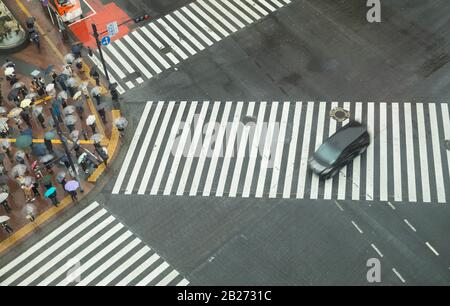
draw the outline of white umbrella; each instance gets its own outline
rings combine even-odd
[[[13,67],[9,67],[5,69],[5,76],[9,76],[13,74],[14,74],[15,70]]]
[[[77,121],[76,117],[72,115],[68,115],[64,120],[67,125],[74,125]]]
[[[73,97],[73,100],[77,100],[81,97],[82,93],[83,92],[79,91],[75,93]]]
[[[77,130],[75,130],[71,132],[70,135],[73,141],[77,141],[79,138],[79,134],[81,133]]]
[[[0,193],[0,203],[4,202],[8,197],[10,195],[7,193]]]
[[[25,216],[29,216],[30,215],[35,216],[37,212],[37,208],[34,204],[28,203],[30,204],[25,205],[22,211]]]
[[[103,135],[97,133],[97,134],[92,135],[90,139],[96,143],[98,143],[103,139]]]
[[[35,179],[33,177],[29,176],[28,176],[24,178],[24,184],[27,186],[29,186],[33,184],[34,182],[35,184]]]
[[[55,85],[52,83],[48,84],[46,87],[46,91],[49,92],[53,91],[55,89]]]
[[[68,99],[68,95],[66,91],[61,91],[58,95],[58,97],[64,99],[64,100]]]
[[[41,106],[34,106],[33,109],[33,113],[36,117],[37,116],[40,114],[42,114],[43,110],[43,107]]]
[[[80,165],[87,156],[87,153],[82,153],[78,159],[78,162]]]
[[[15,159],[18,160],[25,159],[25,152],[21,150],[18,150],[15,154]]]
[[[54,158],[54,156],[50,154],[48,154],[46,155],[42,157],[41,156],[40,162],[45,163],[49,162],[50,161]]]
[[[91,90],[91,94],[92,96],[96,96],[100,94],[101,94],[101,88],[97,86],[95,87]]]
[[[70,115],[74,113],[75,113],[75,106],[71,105],[70,105],[66,107],[65,107],[63,111],[65,115]]]
[[[11,87],[14,89],[23,87],[26,85],[22,82],[17,82]]]
[[[10,221],[10,217],[6,216],[0,216],[0,223],[4,223],[8,221],[9,219]]]
[[[6,114],[8,111],[5,107],[0,107],[0,114]]]
[[[22,108],[26,108],[30,106],[32,102],[32,100],[30,99],[25,99],[21,101],[20,106]]]
[[[114,125],[115,123],[116,127],[121,128],[126,128],[128,124],[128,123],[127,119],[123,117],[120,117],[114,120]]]
[[[67,53],[69,54],[66,54],[64,58],[67,64],[72,64],[75,59],[74,55],[71,53]]]
[[[93,125],[95,122],[96,121],[96,117],[93,115],[89,115],[86,120],[86,124],[89,126]]]
[[[33,99],[39,96],[38,95],[38,94],[33,92],[28,94],[25,96],[25,99]]]
[[[27,170],[27,168],[26,166],[22,164],[18,164],[11,169],[11,173],[13,177],[21,176],[25,174]]]
[[[75,87],[77,86],[77,82],[75,78],[71,77],[72,78],[69,78],[66,82],[69,87]]]

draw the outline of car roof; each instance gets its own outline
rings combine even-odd
[[[350,145],[360,137],[366,133],[367,133],[367,127],[362,124],[356,121],[351,121],[346,125],[338,130],[325,142],[327,142],[342,150],[346,149]]]

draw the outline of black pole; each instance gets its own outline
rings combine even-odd
[[[82,188],[78,173],[73,162],[71,155],[68,148],[66,140],[63,135],[63,133],[59,125],[59,122],[56,117],[52,109],[51,113],[53,120],[54,120],[57,131],[57,133],[63,145],[64,150],[69,162],[70,166],[72,170],[75,175],[77,181],[78,181],[80,188],[80,192],[84,192],[83,188]]]
[[[101,43],[99,39],[99,36],[96,25],[94,24],[92,24],[93,31],[94,37],[96,40],[97,45],[100,56],[101,61],[103,66],[106,78],[108,82],[108,86],[110,83],[109,75],[108,73],[105,61],[103,55],[102,49],[101,47]]]

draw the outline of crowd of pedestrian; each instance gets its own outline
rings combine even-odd
[[[103,123],[107,123],[106,111],[108,106],[103,100],[99,74],[94,68],[91,74],[98,85],[88,92],[88,83],[78,81],[73,68],[80,72],[85,71],[81,52],[82,45],[75,45],[71,53],[66,55],[64,64],[59,70],[52,66],[40,75],[35,75],[28,85],[18,79],[14,62],[8,59],[1,68],[10,91],[5,99],[0,92],[0,136],[2,140],[0,144],[0,207],[6,215],[0,214],[0,225],[8,233],[14,231],[8,223],[14,200],[10,200],[10,184],[17,184],[23,192],[25,201],[23,216],[34,223],[38,209],[35,203],[37,198],[47,198],[53,206],[58,206],[60,197],[57,193],[57,184],[61,185],[62,189],[69,195],[73,201],[78,201],[77,190],[81,188],[77,173],[84,172],[87,176],[101,163],[107,164],[109,158],[107,150],[101,144],[103,136],[97,132],[96,116],[90,113],[86,107],[89,93],[96,102],[97,111]],[[127,123],[126,118],[119,118],[114,123],[122,137]],[[80,137],[93,142],[95,148],[92,152],[80,144]],[[55,147],[54,143],[57,139],[63,141],[69,149],[68,153],[60,148],[64,146]],[[110,89],[113,99],[118,99],[118,94],[113,85]],[[43,143],[35,143],[35,138],[44,138]],[[5,163],[9,159],[9,169]]]

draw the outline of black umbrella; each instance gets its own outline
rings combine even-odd
[[[46,146],[44,144],[40,143],[36,144],[35,143],[32,147],[32,150],[31,154],[34,156],[38,157],[46,155]]]
[[[80,55],[83,48],[83,44],[79,43],[75,44],[73,44],[71,48],[71,52],[75,55],[78,56]]]
[[[68,80],[70,76],[69,76],[65,74],[61,74],[57,76],[56,79],[57,82],[64,82]]]
[[[93,66],[91,69],[90,74],[90,76],[92,76],[97,73],[98,73],[98,67],[97,66]]]
[[[9,101],[11,101],[18,97],[20,89],[21,88],[15,88],[11,90],[7,97]]]

